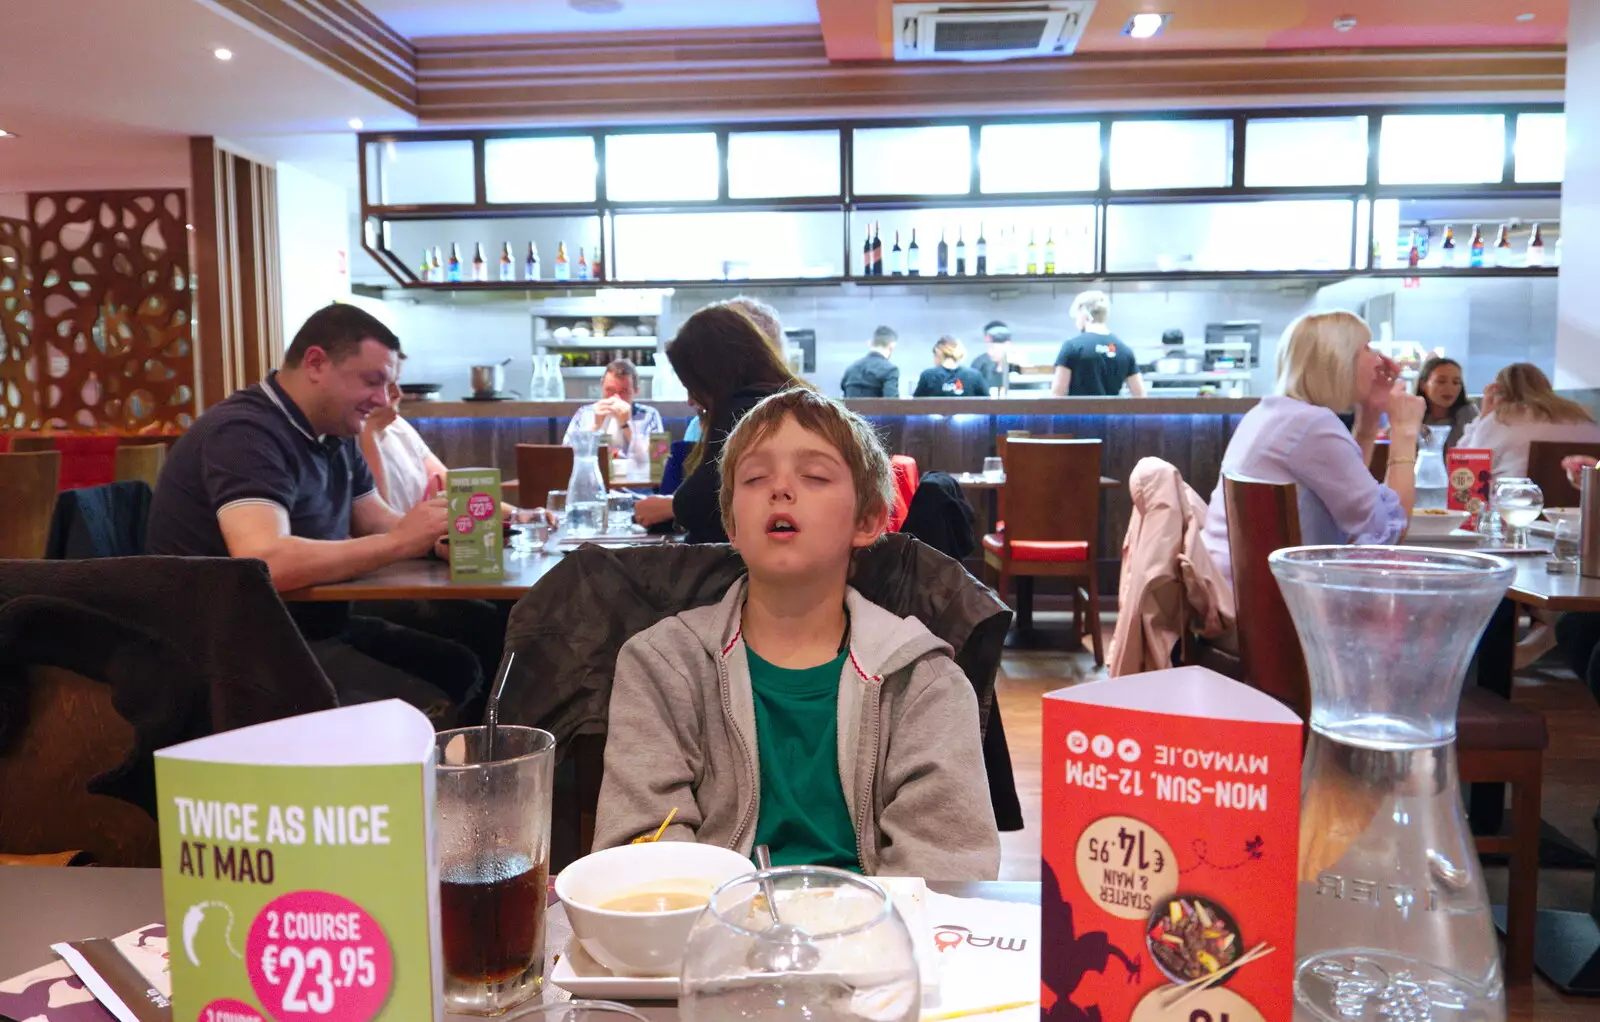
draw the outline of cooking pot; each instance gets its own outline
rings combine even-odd
[[[503,388],[504,381],[503,368],[510,360],[492,365],[476,365],[471,367],[471,387],[475,397],[491,397],[499,393]]]

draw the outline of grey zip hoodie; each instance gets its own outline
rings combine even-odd
[[[853,816],[861,868],[867,875],[902,875],[949,881],[997,879],[1000,846],[982,758],[977,699],[970,683],[951,657],[951,650],[914,618],[901,619],[847,588],[846,604],[851,620],[849,655],[840,679],[838,702],[838,766],[844,794]],[[746,584],[742,578],[718,604],[680,613],[631,638],[620,650],[611,695],[604,775],[596,818],[595,848],[615,847],[658,827],[673,807],[678,812],[663,838],[719,844],[747,855],[753,850],[760,791],[753,695],[740,624]]]

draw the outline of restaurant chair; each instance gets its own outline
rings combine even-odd
[[[13,453],[0,454],[0,516],[0,558],[41,558],[45,555],[53,510],[56,502],[61,458],[60,452],[49,450],[35,453]]]
[[[920,478],[916,459],[906,455],[895,455],[890,458],[895,497],[894,504],[890,515],[888,532],[897,532],[901,530],[918,487]]]
[[[1506,854],[1509,868],[1506,939],[1506,974],[1508,982],[1525,983],[1531,979],[1537,903],[1539,823],[1543,750],[1549,745],[1544,714],[1516,704],[1476,685],[1464,688],[1458,713],[1456,742],[1460,780],[1469,783],[1505,783],[1512,789],[1512,834],[1474,837],[1478,854]],[[1282,700],[1308,721],[1310,706],[1309,680],[1300,642],[1283,640],[1298,634],[1267,560],[1272,551],[1301,544],[1296,487],[1226,475],[1224,483],[1243,681]]]
[[[1376,481],[1383,483],[1386,477],[1389,449],[1389,443],[1386,439],[1375,443],[1372,458],[1369,464],[1369,470]]]
[[[1553,508],[1562,507],[1579,507],[1582,494],[1569,482],[1560,462],[1568,456],[1583,455],[1600,459],[1600,443],[1563,442],[1559,441],[1532,441],[1529,445],[1527,475],[1540,489],[1544,497],[1544,506]]]
[[[1017,605],[1019,628],[1032,629],[1033,577],[1066,578],[1072,585],[1075,635],[1090,638],[1097,666],[1105,666],[1097,576],[1096,540],[1099,526],[1101,442],[1097,440],[1057,440],[1010,438],[1002,447],[1007,479],[1002,486],[1000,512],[1004,523],[983,539],[985,565],[997,578],[996,589],[1002,601],[1008,602],[1013,580],[1019,581]]]
[[[544,575],[513,609],[507,631],[506,653],[515,655],[500,708],[501,722],[542,727],[555,735],[563,756],[558,768],[552,850],[553,869],[589,850],[603,767],[604,740],[616,657],[625,641],[675,613],[718,601],[744,572],[743,562],[729,545],[670,545],[616,549],[580,546]],[[915,616],[954,650],[954,657],[978,694],[981,727],[986,733],[1011,612],[957,562],[907,536],[896,533],[857,554],[851,583],[867,598],[900,616]],[[1020,819],[1020,806],[1008,762],[985,762],[997,819]],[[994,749],[985,733],[985,756]]]
[[[519,486],[518,505],[525,508],[544,507],[549,491],[566,489],[573,468],[574,454],[573,448],[561,445],[516,444],[516,469]]]
[[[54,436],[13,436],[10,441],[9,452],[14,453],[35,453],[57,451]]]
[[[118,447],[115,453],[114,481],[141,481],[154,490],[168,450],[161,444],[124,445]]]

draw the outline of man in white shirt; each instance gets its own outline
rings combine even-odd
[[[608,365],[602,383],[602,400],[582,407],[575,413],[561,442],[571,447],[576,431],[601,431],[614,456],[626,457],[636,439],[642,437],[646,442],[651,434],[665,431],[659,412],[652,407],[634,402],[639,389],[637,371],[631,360],[619,359]]]

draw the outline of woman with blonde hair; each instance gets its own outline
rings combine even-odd
[[[950,335],[940,336],[933,348],[934,366],[921,372],[912,397],[956,397],[989,396],[988,387],[981,373],[960,365],[966,354],[964,347],[958,339]]]
[[[1229,442],[1223,458],[1222,474],[1297,486],[1301,535],[1306,544],[1385,544],[1397,542],[1406,531],[1414,501],[1414,470],[1419,429],[1427,401],[1406,392],[1394,362],[1370,348],[1371,330],[1361,318],[1347,311],[1305,314],[1286,327],[1278,349],[1277,394],[1266,396],[1244,416]],[[1210,502],[1203,539],[1217,566],[1232,580],[1223,485],[1220,479]],[[1375,481],[1369,468],[1380,419],[1387,412],[1390,425],[1390,452],[1385,482]],[[1354,432],[1346,428],[1338,415],[1355,410]]]
[[[1480,417],[1466,427],[1459,447],[1493,451],[1491,467],[1494,478],[1526,476],[1529,446],[1532,441],[1587,443],[1600,442],[1600,426],[1582,405],[1556,394],[1547,376],[1535,365],[1523,362],[1506,366],[1484,390]]]

